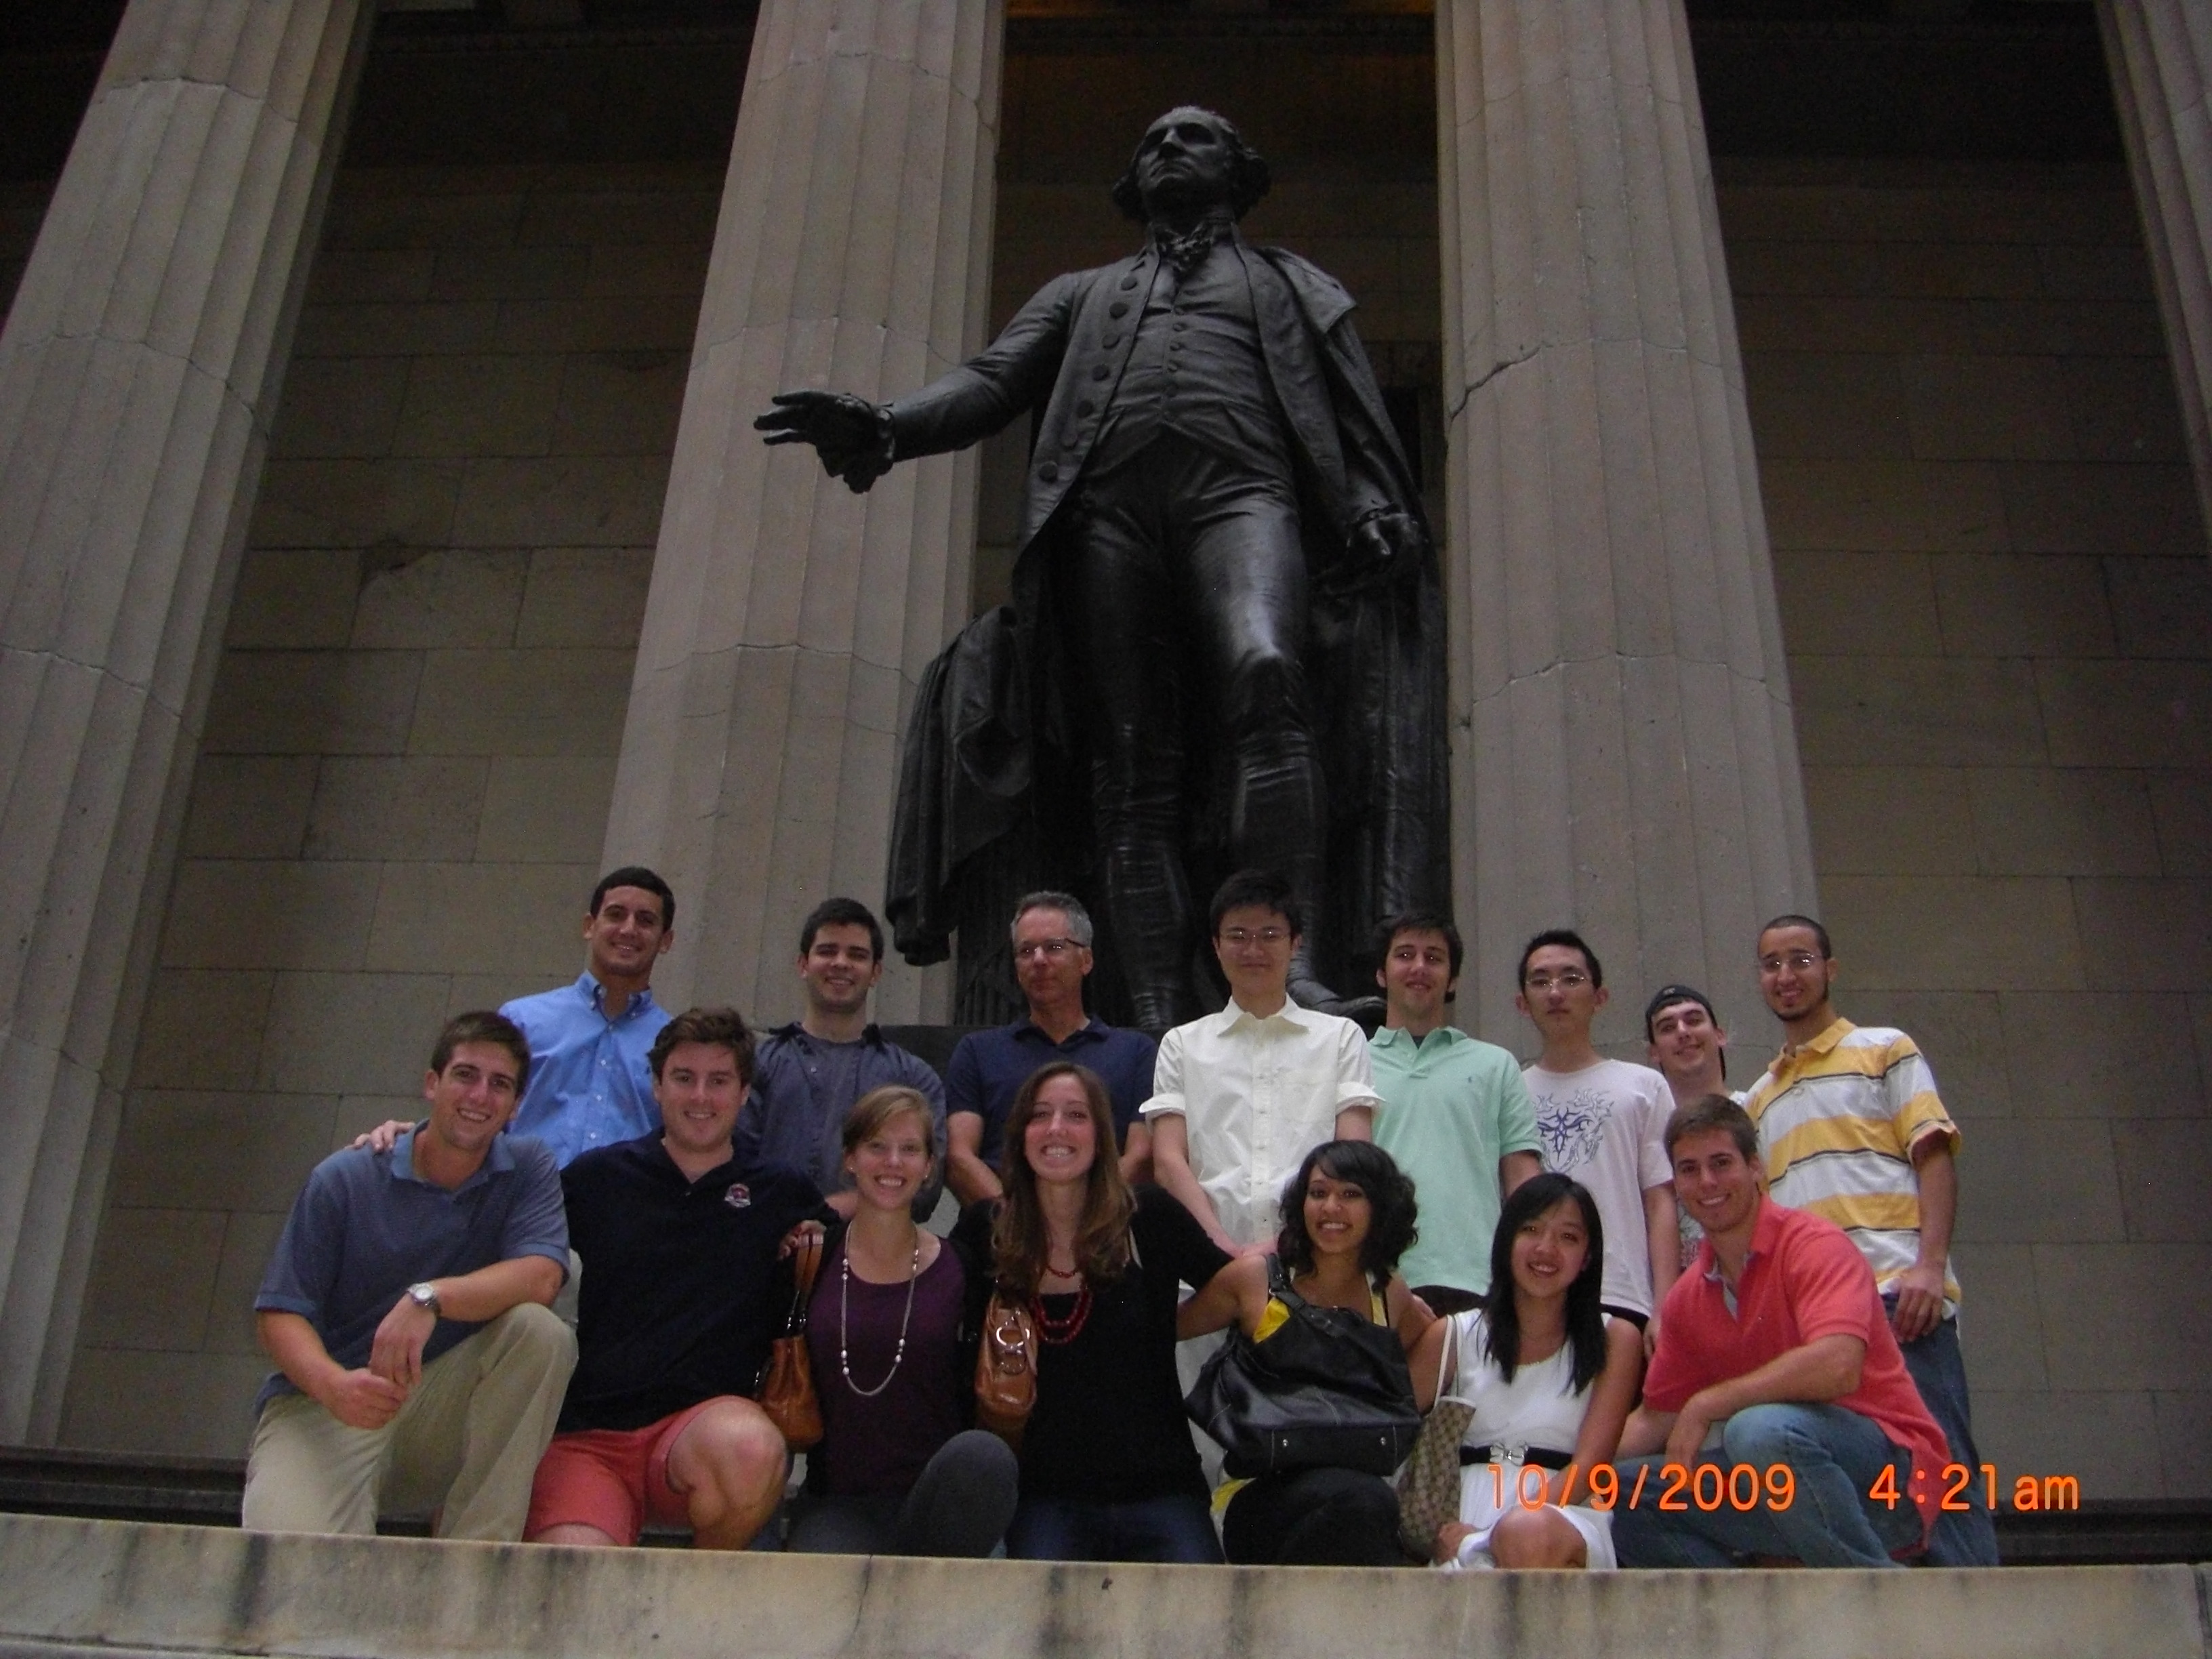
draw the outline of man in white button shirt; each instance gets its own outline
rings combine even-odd
[[[1375,1095],[1364,1036],[1353,1021],[1298,1006],[1287,995],[1288,974],[1301,933],[1299,908],[1290,881],[1269,872],[1243,871],[1230,878],[1216,894],[1209,911],[1214,949],[1232,994],[1225,1009],[1170,1030],[1160,1041],[1152,1096],[1140,1109],[1152,1134],[1155,1179],[1179,1199],[1223,1249],[1247,1255],[1270,1249],[1279,1230],[1280,1193],[1310,1150],[1332,1139],[1370,1139]]]

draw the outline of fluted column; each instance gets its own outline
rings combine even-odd
[[[1601,1042],[1640,1038],[1638,991],[1672,978],[1697,981],[1746,1019],[1756,1010],[1752,932],[1766,914],[1813,902],[1813,875],[1784,656],[1705,136],[1680,0],[1438,0],[1437,36],[1449,460],[1448,604],[1454,624],[1455,887],[1470,939],[1480,1018],[1492,1032],[1511,1031],[1514,965],[1522,939],[1543,926],[1577,925],[1598,949],[1620,998],[1598,1027]]]
[[[0,1441],[49,1441],[56,1430],[81,1291],[177,830],[305,270],[371,15],[356,0],[131,0],[0,337]]]
[[[2212,106],[2208,106],[2208,85],[2212,83],[2212,6],[2201,0],[2099,0],[2097,11],[2146,234],[2146,242],[2173,362],[2179,397],[2209,538],[2212,537]]]
[[[624,732],[605,858],[653,864],[678,894],[678,947],[659,979],[665,1001],[712,996],[769,1019],[796,1012],[791,964],[800,918],[821,897],[842,891],[880,908],[902,719],[921,671],[964,617],[975,534],[975,455],[900,465],[862,496],[825,477],[811,448],[766,448],[750,422],[779,389],[821,386],[884,398],[914,389],[979,347],[986,319],[1003,28],[1003,0],[763,0],[744,88],[678,440]],[[921,1008],[921,977],[896,969],[878,1000],[884,1018],[913,1018]]]

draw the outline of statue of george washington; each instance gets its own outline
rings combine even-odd
[[[770,443],[811,442],[830,473],[864,491],[895,461],[971,446],[1040,404],[1010,608],[978,618],[930,668],[908,726],[886,902],[899,947],[910,962],[943,960],[969,874],[994,861],[1022,884],[1071,886],[1099,913],[1110,1013],[1158,1030],[1219,1004],[1198,988],[1206,951],[1201,896],[1233,868],[1270,867],[1291,878],[1309,920],[1291,994],[1310,1006],[1337,1002],[1325,981],[1358,973],[1370,929],[1383,915],[1449,900],[1443,650],[1437,564],[1413,479],[1338,283],[1294,254],[1247,244],[1237,223],[1269,187],[1267,164],[1218,114],[1183,106],[1152,124],[1113,196],[1147,230],[1143,249],[1119,263],[1054,278],[978,357],[888,406],[824,391],[786,392],[756,422]]]

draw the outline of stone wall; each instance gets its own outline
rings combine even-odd
[[[720,181],[714,167],[603,166],[350,169],[335,194],[238,588],[95,1258],[63,1431],[66,1443],[237,1455],[264,1361],[252,1335],[251,1295],[300,1180],[334,1144],[414,1104],[429,1040],[446,1015],[560,982],[580,969],[580,927],[597,861]]]
[[[1861,1023],[1896,1022],[1917,1036],[1966,1134],[1957,1257],[1967,1298],[1962,1320],[1982,1452],[2004,1468],[2079,1473],[2090,1497],[2202,1497],[2212,1492],[2212,1314],[2193,1288],[2212,1270],[2212,1133],[2204,1083],[2212,1052],[2212,580],[2135,210],[2122,167],[1723,162],[1716,170],[1796,705],[1821,897],[1842,969],[1839,1006]],[[1771,1055],[1776,1029],[1761,1009],[1730,1009],[1742,1079]]]

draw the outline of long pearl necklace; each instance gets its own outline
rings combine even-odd
[[[863,1389],[854,1382],[850,1372],[848,1339],[849,1324],[848,1294],[851,1279],[849,1238],[841,1256],[839,1358],[841,1374],[848,1388],[859,1397],[872,1398],[882,1394],[894,1377],[902,1360],[907,1340],[921,1265],[922,1241],[917,1227],[910,1268],[907,1296],[894,1358],[883,1380],[872,1388]]]

